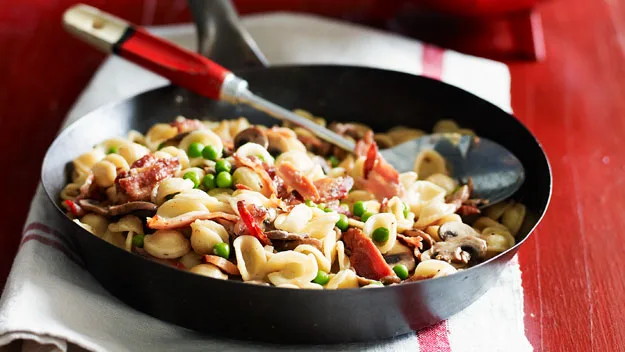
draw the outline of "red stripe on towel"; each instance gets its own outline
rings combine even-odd
[[[66,255],[69,259],[79,266],[84,267],[84,265],[74,254],[74,253],[69,250],[61,243],[54,240],[38,234],[25,234],[20,244],[20,248],[26,243],[30,241],[34,240],[42,244],[55,249],[61,252]]]
[[[57,238],[72,251],[76,251],[71,241],[55,229],[48,226],[42,223],[38,222],[33,222],[26,226],[23,233],[29,232],[31,230],[38,230],[51,235]]]
[[[442,322],[424,329],[417,332],[417,336],[420,348],[420,352],[451,352],[451,348],[449,340],[449,330],[447,321],[442,321]]]
[[[423,46],[422,67],[422,75],[434,79],[441,80],[443,71],[443,63],[444,49],[435,46],[425,45]]]

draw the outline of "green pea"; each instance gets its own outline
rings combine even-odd
[[[188,148],[187,153],[189,157],[196,158],[202,156],[202,152],[204,148],[204,145],[200,143],[196,142],[190,144]]]
[[[334,156],[330,156],[328,159],[328,160],[333,168],[337,167],[339,164],[339,160]]]
[[[215,147],[211,145],[208,145],[203,148],[202,153],[202,157],[209,160],[216,161],[219,156],[218,151]]]
[[[207,174],[203,177],[202,182],[202,183],[208,190],[216,188],[216,182],[215,175],[211,174]]]
[[[409,274],[408,270],[406,266],[402,264],[396,264],[392,269],[399,278],[403,280],[407,279],[409,276]]]
[[[347,216],[343,214],[340,214],[340,217],[336,224],[336,225],[341,231],[345,231],[347,230],[349,225]]]
[[[224,159],[221,159],[216,162],[215,169],[217,174],[222,173],[220,172],[225,172],[229,173],[231,171],[232,167],[231,163]]]
[[[113,146],[112,146],[108,149],[107,154],[112,154],[117,153],[118,149],[117,147]]]
[[[316,207],[316,205],[313,201],[309,199],[310,200],[306,200],[305,204],[310,207]]]
[[[173,199],[176,195],[180,193],[181,192],[177,192],[167,195],[164,197],[164,201],[167,201]]]
[[[144,244],[144,238],[145,236],[141,234],[135,234],[132,239],[132,245],[138,248],[143,248]]]
[[[326,208],[323,209],[324,212],[329,213],[333,212],[335,210],[326,207]]]
[[[186,172],[183,176],[183,179],[187,179],[191,180],[194,184],[194,188],[196,188],[200,185],[200,181],[198,176],[197,173],[196,173],[192,171],[188,171],[190,172]]]
[[[366,210],[363,202],[361,201],[357,201],[353,206],[353,214],[356,216],[362,217]]]
[[[228,259],[228,258],[230,254],[230,247],[228,243],[227,243],[221,242],[223,243],[219,243],[214,246],[213,251],[214,254],[223,258]]]
[[[408,218],[409,214],[409,208],[407,204],[405,203],[403,203],[403,214],[404,218]]]
[[[365,222],[373,215],[374,215],[374,213],[367,211],[366,211],[362,214],[361,219],[364,223]]]
[[[372,237],[375,242],[381,243],[385,243],[389,238],[389,230],[385,227],[379,227],[374,230],[372,234]]]
[[[330,278],[329,276],[326,272],[319,270],[315,278],[315,279],[312,280],[313,283],[316,283],[323,286],[324,285],[325,285],[329,282]]]
[[[232,177],[229,173],[225,171],[222,171],[217,174],[216,180],[216,184],[218,188],[228,188],[232,187],[233,184]]]
[[[325,203],[320,203],[316,206],[320,209],[323,210],[325,210],[326,206]]]

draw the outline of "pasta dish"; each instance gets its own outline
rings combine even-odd
[[[290,125],[268,127],[250,124],[245,118],[220,121],[203,121],[179,117],[170,123],[156,123],[144,134],[131,130],[126,138],[109,138],[73,160],[72,180],[61,192],[62,205],[74,222],[101,239],[125,250],[158,262],[212,278],[288,288],[314,289],[373,288],[441,277],[468,268],[512,247],[525,217],[525,205],[511,200],[480,210],[483,200],[474,198],[471,180],[463,184],[453,178],[444,158],[434,150],[423,150],[415,160],[414,171],[399,174],[378,152],[426,133],[416,129],[397,127],[383,133],[375,133],[365,125],[354,123],[331,123],[328,128],[357,142],[353,153],[347,153],[319,139],[306,130]],[[450,120],[441,120],[434,126],[434,132],[474,134]],[[297,109],[298,114],[324,125],[327,121]]]

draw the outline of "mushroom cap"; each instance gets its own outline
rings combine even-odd
[[[479,234],[470,226],[461,222],[456,221],[452,221],[442,224],[439,228],[438,233],[439,237],[442,241],[446,241],[451,238],[469,236],[478,236]]]
[[[433,259],[442,260],[451,263],[467,263],[471,260],[475,261],[486,257],[487,251],[487,245],[486,241],[475,236],[470,235],[468,236],[460,236],[449,238],[445,241],[435,243],[430,249],[422,253],[421,260]]]
[[[264,148],[268,148],[268,140],[267,136],[263,130],[255,126],[244,129],[235,136],[234,141],[234,146],[236,150],[241,146],[247,143],[254,143],[260,145]]]

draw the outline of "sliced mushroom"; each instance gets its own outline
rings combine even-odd
[[[268,148],[268,140],[267,136],[264,131],[257,127],[253,126],[245,129],[241,131],[235,136],[234,141],[234,148],[237,149],[241,146],[247,143],[254,143],[260,145],[264,148]]]
[[[413,252],[410,248],[398,242],[396,242],[394,246],[383,256],[387,264],[392,267],[396,265],[403,265],[410,271],[414,270],[416,264]]]
[[[470,261],[478,261],[486,257],[487,247],[486,241],[473,235],[452,237],[442,242],[438,242],[428,250],[421,254],[421,260],[435,259],[445,261],[449,263],[461,263],[466,264]]]
[[[137,201],[133,202],[130,202],[119,205],[109,207],[109,214],[112,216],[118,216],[128,214],[134,212],[140,211],[144,211],[151,212],[152,214],[156,213],[157,209],[156,205],[152,203],[143,201]]]
[[[308,235],[304,234],[300,234],[290,233],[286,231],[280,230],[272,230],[270,231],[266,231],[265,233],[269,239],[274,240],[281,240],[292,241],[304,239],[309,237]]]
[[[438,233],[439,237],[442,241],[446,241],[451,238],[469,236],[478,236],[479,234],[470,226],[461,222],[457,221],[452,221],[442,224],[439,228]]]
[[[105,216],[119,216],[141,211],[149,213],[148,216],[155,214],[157,209],[156,205],[152,203],[143,201],[138,201],[128,202],[120,205],[108,206],[103,206],[90,200],[83,199],[78,201],[81,207],[89,212]]]
[[[293,250],[300,245],[310,245],[320,250],[323,250],[323,245],[321,241],[317,239],[308,237],[304,238],[295,240],[272,240],[272,244],[277,251]]]
[[[400,279],[396,276],[385,276],[380,279],[380,282],[384,285],[396,284],[401,283],[401,279]]]
[[[81,208],[86,211],[89,212],[104,216],[108,216],[109,210],[107,206],[103,206],[98,204],[95,202],[85,199],[80,199],[82,200],[78,200],[78,203]]]

